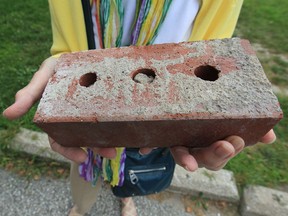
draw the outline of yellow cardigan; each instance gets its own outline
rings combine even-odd
[[[49,0],[49,4],[52,22],[53,42],[51,49],[51,54],[57,56],[62,53],[84,50],[88,50],[84,19],[81,2],[80,0]],[[234,31],[240,12],[244,0],[202,0],[200,9],[196,17],[191,35],[189,39],[191,41],[227,38],[231,37]]]

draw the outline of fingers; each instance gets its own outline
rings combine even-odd
[[[85,160],[87,159],[87,154],[82,148],[78,147],[64,147],[59,144],[54,140],[50,137],[49,138],[50,145],[52,150],[60,154],[66,158],[73,161],[77,163],[81,163],[86,161]],[[112,159],[112,158],[116,157],[116,149],[114,148],[93,148],[94,153],[106,158]]]
[[[50,57],[42,63],[42,64],[38,71],[36,72],[28,85],[22,89],[18,91],[15,97],[15,102],[10,106],[3,112],[3,116],[11,120],[17,119],[18,118],[24,115],[33,105],[40,98],[49,79],[53,74],[54,72],[54,68],[56,64],[56,59],[52,57]]]
[[[189,171],[195,171],[199,167],[204,167],[211,170],[218,170],[224,167],[229,160],[243,150],[245,144],[243,139],[237,136],[230,136],[224,140],[218,141],[214,143],[208,147],[204,148],[189,148],[181,146],[170,148],[172,154],[174,158],[176,163],[184,168]]]
[[[35,102],[34,96],[33,95],[29,93],[29,89],[26,88],[28,87],[26,87],[19,91],[18,91],[15,97],[15,102],[9,107],[5,110],[3,112],[3,116],[7,118],[8,119],[13,120],[18,118],[22,116],[26,113],[27,113],[30,108],[32,107]]]
[[[193,154],[198,163],[199,167],[204,167],[208,169],[214,170],[218,170],[219,169],[226,164],[227,160],[234,155],[235,151],[232,145],[226,141],[219,141],[206,148],[196,149],[189,150],[191,154]]]
[[[276,136],[273,129],[272,128],[269,132],[260,139],[260,142],[267,144],[271,144],[271,143],[275,142],[276,138]]]
[[[241,137],[237,136],[230,136],[226,138],[225,141],[229,142],[233,147],[235,151],[234,156],[235,156],[243,150],[245,146],[245,142],[244,141]]]
[[[52,150],[64,156],[64,157],[77,163],[82,163],[86,160],[87,156],[86,152],[83,149],[74,147],[64,147],[59,144],[53,140],[53,139],[49,137],[49,139],[50,145]]]
[[[204,167],[211,170],[218,170],[224,167],[229,160],[243,150],[245,144],[243,139],[237,136],[230,136],[224,140],[215,142],[210,146],[206,148],[196,149],[190,149],[190,152],[194,157],[198,163],[199,167]]]
[[[96,154],[98,154],[103,157],[106,158],[112,159],[115,158],[117,153],[115,148],[93,148],[93,152]]]
[[[189,153],[189,149],[187,147],[181,146],[177,146],[175,147],[171,147],[170,150],[173,156],[176,163],[184,168],[188,171],[194,171],[198,169],[198,164],[194,157]]]
[[[147,155],[148,154],[154,149],[156,148],[151,148],[145,147],[147,148],[140,148],[139,150],[139,154],[143,155]]]

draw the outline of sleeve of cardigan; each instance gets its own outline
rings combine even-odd
[[[194,23],[193,29],[191,35],[189,39],[190,41],[214,39],[229,38],[231,37],[235,29],[237,22],[241,9],[244,0],[202,0],[201,6]]]
[[[49,0],[49,6],[51,18],[52,31],[53,37],[53,43],[51,49],[51,54],[56,57],[60,55],[61,53],[79,51],[88,49],[87,42],[85,26],[81,1],[64,0],[58,1],[60,0]]]

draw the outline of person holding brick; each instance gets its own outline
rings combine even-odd
[[[3,112],[4,117],[12,120],[20,117],[26,113],[36,101],[40,99],[48,80],[53,74],[57,59],[62,53],[72,52],[93,49],[137,45],[147,45],[164,43],[228,38],[232,36],[239,15],[243,0],[224,1],[202,0],[193,0],[189,1],[181,0],[174,1],[170,0],[156,1],[148,0],[136,1],[121,0],[117,1],[99,0],[87,0],[78,1],[64,0],[60,1],[54,0],[49,0],[53,35],[53,44],[51,50],[52,56],[44,61],[27,86],[17,92],[14,103]],[[189,171],[194,171],[199,167],[205,167],[212,170],[218,170],[224,167],[226,163],[244,148],[245,144],[242,138],[237,136],[231,136],[213,143],[208,147],[199,149],[177,146],[170,149],[176,163]],[[81,215],[89,211],[95,201],[99,187],[99,182],[93,190],[90,183],[83,180],[78,173],[78,166],[87,160],[87,152],[80,148],[71,148],[63,147],[50,138],[51,148],[72,161],[71,172],[71,186],[74,205],[69,215]],[[131,198],[121,199],[124,205],[121,215],[137,215],[135,207]],[[104,158],[114,158],[117,152],[115,148],[96,148],[92,150]],[[260,141],[264,143],[271,143],[277,138],[271,129]],[[142,154],[148,154],[153,150],[149,148],[143,148],[138,151]]]

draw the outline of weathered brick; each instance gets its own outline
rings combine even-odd
[[[276,97],[256,55],[248,41],[235,38],[229,39],[134,47],[127,47],[87,51],[61,55],[56,68],[56,72],[47,85],[34,119],[35,123],[59,143],[65,146],[96,146],[100,147],[117,146],[139,147],[156,146],[188,145],[193,146],[206,146],[217,140],[222,139],[230,135],[240,135],[248,145],[254,144],[280,120],[283,115]]]

